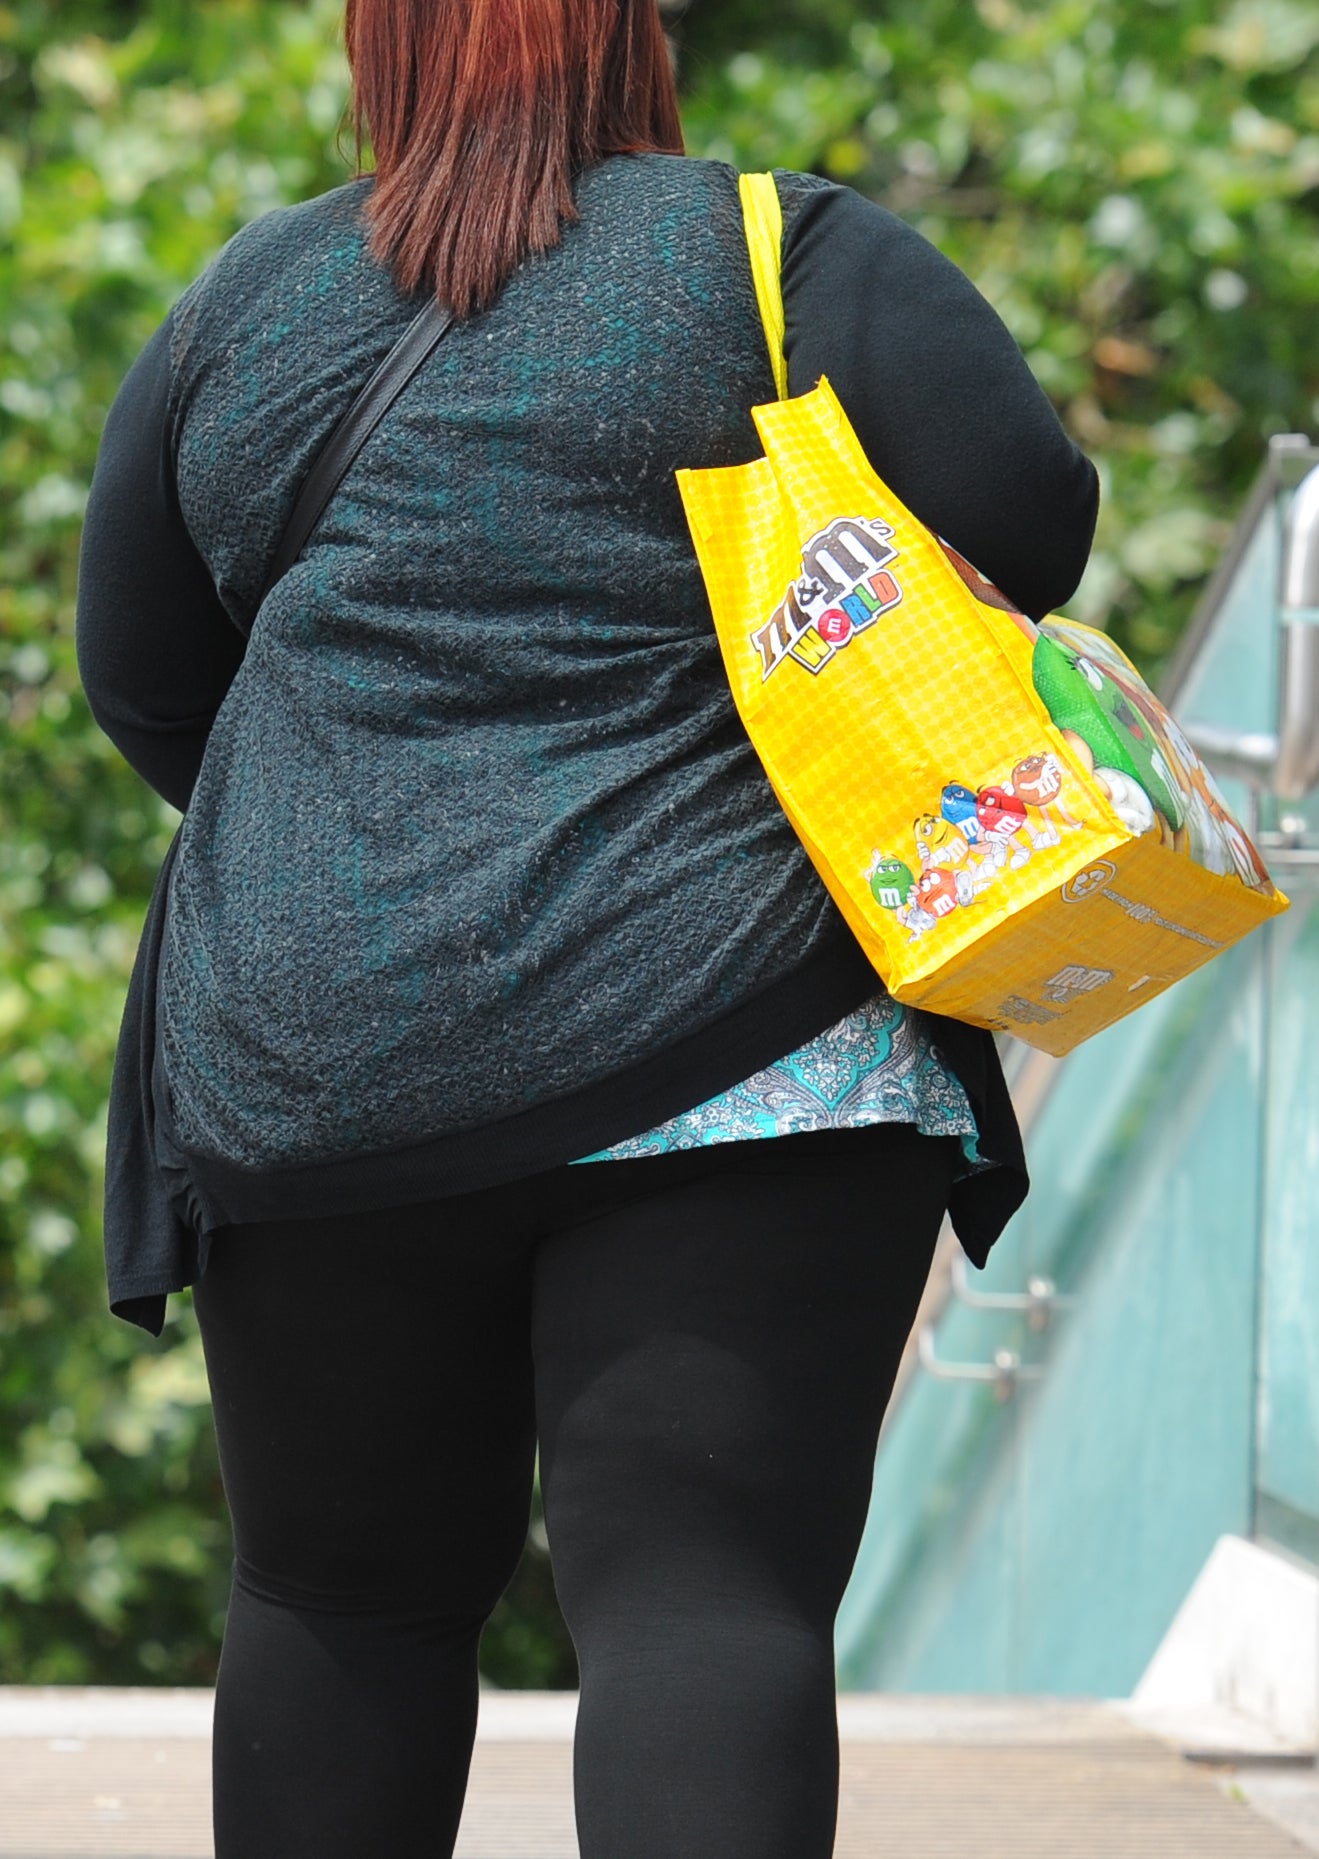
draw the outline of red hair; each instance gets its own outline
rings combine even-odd
[[[374,150],[376,179],[370,203],[371,249],[409,294],[425,282],[460,319],[488,306],[523,258],[558,244],[564,224],[577,218],[571,186],[575,172],[615,153],[684,152],[671,60],[655,0],[347,0],[346,33],[359,161],[367,134]]]

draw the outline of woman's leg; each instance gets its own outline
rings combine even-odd
[[[476,1718],[479,1631],[512,1575],[525,1540],[535,1451],[529,1335],[529,1246],[470,1218],[479,1196],[329,1221],[294,1221],[221,1229],[195,1297],[211,1382],[223,1477],[235,1533],[235,1576],[217,1687],[214,1758],[217,1859],[443,1859],[452,1852],[463,1804]]]
[[[867,1516],[878,1430],[926,1279],[957,1153],[956,1141],[890,1125],[706,1149],[696,1175],[657,1160],[650,1195],[561,1230],[538,1247],[533,1329],[543,1492],[556,1584],[582,1668],[575,1769],[581,1859],[825,1859],[833,1850],[839,1787],[833,1625]]]

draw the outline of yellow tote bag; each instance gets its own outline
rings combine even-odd
[[[829,383],[788,400],[780,281],[781,211],[772,175],[741,177],[748,246],[780,400],[752,410],[766,455],[748,466],[677,472],[734,699],[781,804],[854,933],[897,1000],[1001,1031],[1059,1055],[1114,1022],[1287,907],[1256,850],[1180,729],[1107,635],[1059,618],[1034,626],[964,560],[917,521],[873,471]]]

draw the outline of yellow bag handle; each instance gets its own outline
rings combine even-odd
[[[788,398],[787,366],[784,351],[785,319],[781,283],[782,208],[772,173],[741,174],[739,185],[749,255],[760,313],[780,401]]]

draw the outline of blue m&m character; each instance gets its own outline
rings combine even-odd
[[[978,797],[976,793],[964,785],[949,782],[942,790],[941,814],[944,819],[960,831],[969,844],[975,844],[984,837],[984,831],[977,814]]]

